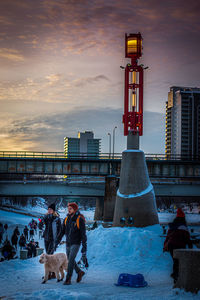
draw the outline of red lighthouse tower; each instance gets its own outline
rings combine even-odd
[[[142,37],[140,33],[136,33],[138,34],[133,34],[125,35],[125,58],[131,58],[131,63],[126,64],[125,73],[125,78],[124,101],[124,112],[123,116],[124,130],[124,135],[127,136],[129,131],[131,131],[133,135],[139,134],[140,137],[143,133],[143,66],[138,64],[138,60],[142,55]]]

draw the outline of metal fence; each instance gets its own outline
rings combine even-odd
[[[43,159],[47,158],[52,159],[68,159],[66,160],[75,159],[93,159],[97,160],[102,159],[121,159],[122,157],[122,153],[115,153],[114,155],[109,153],[71,153],[66,155],[64,152],[42,152],[22,151],[0,151],[0,158],[28,158],[35,159],[33,158]],[[179,155],[159,154],[155,154],[145,153],[145,158],[148,160],[185,160],[194,161],[192,160],[198,161],[200,160],[200,156],[191,156]]]

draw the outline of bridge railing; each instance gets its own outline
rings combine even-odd
[[[115,153],[114,155],[110,153],[72,153],[66,154],[63,152],[43,152],[21,151],[0,151],[0,158],[32,158],[30,159],[39,158],[59,159],[64,159],[64,158],[69,160],[72,159],[98,159],[96,160],[103,159],[121,159],[122,157],[122,153]],[[145,156],[147,160],[194,160],[200,160],[200,156],[187,156],[183,155],[155,154],[145,153]]]

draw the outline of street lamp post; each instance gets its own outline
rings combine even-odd
[[[113,160],[114,158],[114,153],[115,139],[115,131],[117,128],[117,126],[115,126],[113,130]]]
[[[108,133],[109,139],[109,160],[111,157],[111,133]]]

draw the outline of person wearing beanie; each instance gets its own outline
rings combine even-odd
[[[78,209],[78,205],[74,202],[70,203],[68,203],[68,207],[72,207],[74,210],[75,213]]]
[[[179,209],[178,207],[177,212],[177,213],[176,217],[180,218],[178,217],[182,218],[185,218],[185,214],[180,207]]]
[[[44,225],[45,226],[44,233],[43,232],[45,250],[47,254],[53,254],[58,244],[58,238],[60,235],[62,227],[60,218],[57,212],[56,213],[55,203],[53,203],[48,206],[48,208],[47,212],[44,217],[41,217],[37,220],[39,220],[39,224],[38,226],[40,230],[43,230]],[[55,278],[55,274],[51,273],[48,279]]]
[[[52,209],[55,213],[56,208],[55,210],[55,203],[53,203],[49,205],[48,208],[48,209]]]
[[[85,224],[85,219],[83,215],[79,212],[77,203],[71,202],[73,203],[68,203],[68,213],[62,224],[62,231],[59,239],[59,243],[61,241],[63,236],[66,235],[66,252],[68,259],[68,269],[65,282],[63,283],[66,285],[71,285],[71,279],[74,269],[77,274],[77,280],[78,284],[82,279],[85,274],[78,266],[75,259],[82,243],[82,250],[81,248],[82,256],[82,260],[86,267],[88,267],[87,256],[86,258],[87,244],[87,240]]]
[[[177,281],[179,272],[179,264],[178,259],[173,258],[173,250],[176,249],[185,249],[187,245],[189,248],[193,248],[192,242],[190,238],[190,234],[188,230],[187,225],[185,218],[185,215],[181,208],[179,208],[178,207],[176,216],[172,223],[169,223],[169,227],[166,238],[164,242],[164,246],[163,251],[167,251],[171,253],[170,254],[173,260],[173,272],[171,276],[174,280],[174,284]]]

